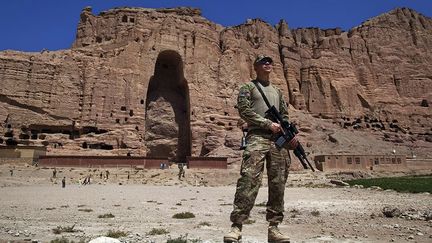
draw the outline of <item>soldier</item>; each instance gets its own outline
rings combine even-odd
[[[268,232],[268,242],[290,242],[289,238],[281,233],[278,228],[278,224],[282,222],[284,215],[284,192],[288,174],[288,170],[291,162],[287,149],[278,149],[272,139],[272,135],[281,132],[281,125],[272,121],[265,117],[265,112],[268,108],[262,96],[255,86],[259,84],[270,103],[276,107],[280,112],[285,120],[288,120],[288,116],[287,107],[280,90],[270,84],[270,76],[273,60],[267,56],[259,55],[254,62],[254,68],[257,76],[256,80],[243,84],[239,91],[237,107],[241,118],[247,123],[248,131],[246,138],[247,143],[243,154],[240,175],[237,184],[234,202],[234,208],[230,216],[232,224],[230,232],[224,236],[224,242],[238,242],[241,238],[242,223],[248,218],[253,206],[260,187],[265,164],[268,175],[268,197],[266,219],[269,223]],[[292,149],[296,147],[298,142],[296,137],[289,142],[288,148]]]
[[[178,165],[179,171],[178,175],[178,179],[181,180],[182,176],[184,179],[185,175],[184,165],[183,163],[179,163]]]

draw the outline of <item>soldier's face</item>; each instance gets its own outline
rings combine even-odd
[[[267,61],[266,62],[258,63],[259,64],[255,65],[255,69],[258,75],[258,73],[260,73],[264,74],[265,73],[271,73],[272,69],[272,67],[273,67],[271,62]]]

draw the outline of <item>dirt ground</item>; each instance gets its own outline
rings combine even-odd
[[[177,178],[178,168],[162,170],[136,170],[129,168],[110,169],[109,179],[100,178],[100,173],[105,174],[106,169],[70,168],[57,168],[57,179],[51,179],[53,168],[43,168],[26,165],[7,165],[0,165],[0,242],[14,241],[47,242],[63,236],[67,239],[77,241],[82,240],[86,241],[107,234],[109,230],[121,230],[128,235],[119,239],[123,242],[162,242],[184,236],[194,242],[222,242],[223,236],[230,228],[229,215],[231,211],[238,171],[235,167],[228,170],[186,170],[186,177],[181,181]],[[418,217],[398,217],[390,218],[383,216],[382,209],[386,206],[395,207],[404,212],[412,212],[413,215],[432,211],[432,196],[428,194],[413,194],[335,186],[329,183],[329,176],[321,172],[297,172],[290,174],[285,196],[286,215],[280,230],[291,236],[292,242],[432,242],[432,220],[427,221]],[[249,221],[244,227],[242,242],[266,242],[265,204],[267,196],[266,177],[261,188]],[[188,219],[174,219],[173,215],[183,212],[193,213],[196,217]],[[77,232],[66,232],[54,235],[53,228],[72,227]],[[80,185],[78,181],[88,175],[92,175],[91,185]],[[111,213],[114,218],[99,218],[98,216]],[[66,188],[61,188],[61,180],[66,176]],[[151,235],[158,230],[166,233],[159,235]]]

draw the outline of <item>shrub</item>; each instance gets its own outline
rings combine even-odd
[[[108,237],[115,238],[126,237],[127,235],[127,233],[123,231],[117,230],[109,230],[106,236]]]
[[[193,213],[189,212],[181,212],[183,213],[178,213],[173,215],[172,217],[178,219],[184,219],[195,218],[195,215]]]
[[[301,215],[301,212],[297,209],[293,209],[289,212],[291,213],[291,218],[295,218],[299,215]]]
[[[94,210],[90,209],[78,209],[78,211],[88,212],[92,212]]]
[[[173,239],[169,238],[166,243],[189,243],[187,242],[194,243],[198,243],[203,241],[199,239],[188,239],[188,234],[185,235],[182,235],[177,238]]]
[[[60,234],[65,232],[70,233],[78,232],[79,231],[74,229],[75,225],[75,224],[73,225],[68,227],[58,226],[57,227],[57,228],[52,229],[53,233],[56,234]]]
[[[156,229],[158,228],[152,228],[152,230],[146,234],[149,235],[160,235],[167,234],[170,232],[165,229],[161,228]]]
[[[210,226],[212,225],[208,222],[202,222],[197,225],[199,226]]]
[[[107,214],[99,215],[98,218],[114,218],[115,216],[113,214],[109,213]]]
[[[50,243],[75,243],[75,241],[69,241],[67,238],[63,237],[61,238],[57,238],[53,240],[50,241]],[[82,239],[78,242],[76,243],[83,243],[88,242]]]
[[[187,235],[185,236],[181,236],[177,238],[173,239],[169,238],[167,241],[167,243],[187,243]]]
[[[316,217],[320,216],[320,212],[317,210],[313,210],[311,213],[311,215]]]

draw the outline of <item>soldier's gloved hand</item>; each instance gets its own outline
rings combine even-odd
[[[277,133],[281,131],[281,127],[279,123],[275,123],[273,122],[270,127],[270,129],[273,133]]]
[[[298,141],[296,136],[295,136],[287,143],[286,147],[287,149],[292,150],[296,149],[299,143],[299,141]]]

